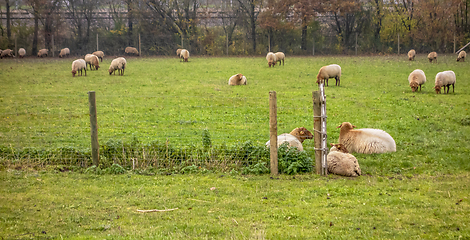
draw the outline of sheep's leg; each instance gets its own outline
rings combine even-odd
[[[327,86],[328,86],[328,82],[329,78],[327,78],[325,79],[326,85]]]
[[[85,67],[84,71],[85,69],[85,77],[86,75],[86,71],[87,71]]]
[[[454,88],[454,84],[452,84],[453,88],[453,93],[455,93]]]

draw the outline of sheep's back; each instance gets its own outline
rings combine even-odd
[[[355,177],[361,175],[361,170],[357,160],[352,154],[339,152],[337,151],[331,151],[327,156],[327,164],[328,172],[331,173],[344,176]]]
[[[94,55],[98,57],[102,57],[100,58],[104,57],[104,52],[102,51],[96,51],[92,53]]]
[[[378,129],[370,129],[366,128],[364,129],[352,130],[348,132],[345,136],[340,135],[339,142],[345,146],[349,152],[355,152],[369,154],[375,153],[396,152],[396,145],[394,139],[386,132],[382,130]]]
[[[298,147],[296,148],[300,151],[303,151],[303,147],[301,142],[294,136],[290,134],[286,133],[282,134],[277,137],[277,145],[278,147],[284,143],[285,142],[287,142],[290,147]],[[270,142],[269,140],[266,144],[266,146],[270,147]]]
[[[18,51],[18,53],[20,56],[24,56],[26,54],[26,50],[24,48],[20,48]]]
[[[321,75],[325,77],[325,78],[328,77],[328,78],[339,77],[341,76],[341,68],[339,65],[335,64],[330,64],[332,65],[328,65],[321,68]]]
[[[184,49],[181,51],[181,56],[186,59],[187,57],[188,59],[190,55],[188,50]]]
[[[414,81],[418,83],[420,85],[424,84],[426,81],[426,77],[424,71],[420,70],[421,69],[417,69],[410,73],[410,74],[408,78],[409,83],[413,82]]]
[[[73,61],[72,66],[72,70],[79,70],[84,69],[86,68],[86,64],[85,60],[81,59],[76,59],[78,60]]]
[[[236,74],[232,76],[229,79],[229,80],[228,84],[233,86],[236,85],[240,85],[241,79],[242,78],[238,77],[238,74]]]
[[[271,52],[269,52],[266,57],[266,59],[269,63],[269,61],[274,62],[278,61],[277,60],[277,58],[275,54]]]
[[[454,72],[452,71],[443,71],[445,72],[440,72],[436,74],[435,82],[435,86],[442,86],[451,84],[455,84],[456,80],[456,77]]]
[[[276,52],[275,55],[277,59],[277,61],[282,60],[285,58],[285,54],[282,52]]]

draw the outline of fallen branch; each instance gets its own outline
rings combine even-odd
[[[170,209],[160,210],[156,209],[146,210],[137,210],[137,211],[142,213],[153,212],[164,212],[177,210],[179,208],[173,208],[175,209]]]

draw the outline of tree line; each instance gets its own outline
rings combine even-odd
[[[0,49],[12,48],[17,40],[18,47],[23,47],[35,54],[41,48],[58,50],[63,47],[69,47],[74,54],[82,54],[96,50],[97,46],[109,55],[122,55],[125,47],[141,45],[143,55],[174,55],[177,48],[187,48],[192,54],[203,55],[253,55],[264,54],[268,51],[282,51],[289,54],[303,55],[320,54],[354,54],[397,53],[399,46],[403,52],[413,48],[420,52],[436,51],[443,53],[453,52],[455,47],[459,48],[470,41],[468,17],[468,7],[470,0],[251,0],[4,0],[5,4],[1,8]]]

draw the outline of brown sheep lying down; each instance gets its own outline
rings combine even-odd
[[[313,134],[304,127],[300,127],[293,130],[288,134],[286,133],[282,134],[277,137],[277,145],[278,147],[285,142],[288,142],[289,146],[292,147],[297,147],[298,151],[303,151],[303,147],[302,144],[304,140],[313,138]],[[269,140],[266,144],[267,148],[268,147],[270,146],[270,142]]]
[[[241,74],[238,74],[231,76],[228,82],[228,85],[233,85],[231,86],[240,85],[245,85],[247,84],[247,80],[245,76]]]

